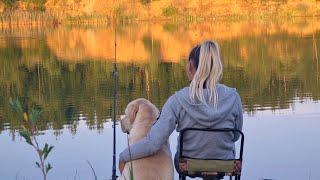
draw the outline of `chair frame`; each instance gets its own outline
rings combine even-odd
[[[196,158],[188,157],[183,155],[183,144],[184,134],[188,131],[196,131],[215,132],[228,132],[239,133],[241,137],[240,146],[240,151],[239,158],[231,159],[200,159],[203,160],[230,160],[239,161],[242,163],[243,158],[244,140],[244,133],[241,131],[237,129],[225,128],[216,129],[206,128],[187,128],[180,131],[180,139],[179,158],[179,162],[184,158],[198,159]],[[188,175],[190,178],[190,174],[187,172],[180,172],[180,169],[179,172],[179,180],[185,180]],[[235,178],[235,180],[240,180],[241,176],[241,168],[240,170],[240,174],[235,174],[229,175],[229,176],[231,180],[233,175]],[[218,177],[220,178],[225,176],[227,174],[224,172],[218,172]],[[203,178],[204,176],[200,174],[196,174],[195,178],[196,177],[201,177]]]

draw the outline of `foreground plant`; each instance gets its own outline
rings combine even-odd
[[[15,110],[21,120],[23,121],[22,130],[19,131],[20,136],[24,138],[27,143],[33,147],[36,151],[39,157],[39,161],[35,162],[36,166],[41,170],[43,178],[43,180],[47,180],[47,175],[48,173],[52,168],[51,164],[49,163],[46,164],[46,159],[52,150],[54,146],[48,145],[46,142],[43,148],[40,147],[36,137],[39,133],[36,124],[38,121],[42,112],[41,108],[32,107],[30,111],[28,111],[28,108],[23,106],[21,102],[17,99],[13,100],[11,98],[9,102],[11,106],[14,110]]]

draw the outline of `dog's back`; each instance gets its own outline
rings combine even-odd
[[[167,145],[163,145],[160,151],[159,151],[155,154],[154,155],[132,161],[132,165],[134,180],[172,180],[173,178],[173,166],[172,162],[171,153],[168,153]],[[129,180],[130,180],[130,171],[131,165],[129,161],[125,166],[122,176],[122,177],[118,179]]]

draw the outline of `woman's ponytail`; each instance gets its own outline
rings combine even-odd
[[[222,76],[223,69],[220,55],[220,51],[219,47],[217,43],[213,41],[204,41],[200,46],[196,46],[190,53],[189,60],[193,60],[195,65],[197,69],[193,79],[190,84],[190,90],[189,95],[192,101],[195,102],[199,101],[205,103],[207,103],[204,96],[204,89],[207,89],[209,93],[209,103],[214,105],[216,108],[218,104],[218,96],[216,86],[217,82],[218,83]]]

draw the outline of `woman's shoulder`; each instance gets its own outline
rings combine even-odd
[[[175,90],[175,94],[174,92],[171,97],[175,97],[173,98],[181,96],[185,96],[189,94],[189,87],[187,86],[185,87],[184,87],[176,91]]]
[[[230,87],[226,85],[222,84],[218,84],[217,87],[218,94],[219,98],[219,101],[224,103],[229,102],[237,103],[241,103],[241,99],[239,94],[236,88]]]
[[[234,96],[240,97],[236,88],[227,86],[228,85],[222,84],[217,84],[216,87],[217,92],[221,99],[229,97],[230,98],[231,96],[236,97]],[[176,99],[176,98],[180,99],[184,99],[189,100],[189,86],[186,86],[176,91],[170,98],[172,99]]]
[[[167,103],[170,104],[176,105],[180,104],[177,102],[180,102],[184,100],[185,100],[185,101],[189,99],[189,87],[185,87],[183,88],[182,88],[176,91],[167,99]]]
[[[230,87],[223,84],[219,84],[220,92],[219,90],[221,99],[220,100],[224,102],[231,101],[235,104],[237,104],[238,105],[236,106],[241,108],[242,104],[241,98],[239,93],[238,92],[236,88]]]
[[[238,92],[236,88],[227,86],[228,85],[222,84],[217,84],[217,90],[219,94],[234,95],[238,95]]]
[[[219,83],[215,86],[217,86],[217,88],[228,89],[226,90],[236,91],[236,88],[232,87],[230,87],[224,84]]]

